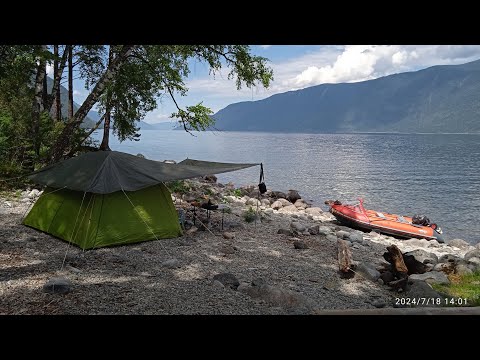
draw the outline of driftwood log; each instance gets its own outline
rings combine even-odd
[[[408,278],[408,269],[404,261],[403,255],[399,248],[395,245],[387,246],[387,252],[383,254],[384,259],[392,265],[392,272],[397,280],[389,282],[389,285],[396,289],[400,289],[405,290],[407,284]]]
[[[354,268],[352,255],[347,241],[338,238],[337,242],[338,250],[338,254],[339,270],[344,277],[354,277],[353,266]]]

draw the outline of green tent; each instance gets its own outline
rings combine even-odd
[[[23,224],[45,232],[87,249],[131,243],[162,238],[173,238],[182,234],[177,213],[172,201],[170,193],[163,182],[237,170],[259,164],[244,164],[222,163],[192,160],[178,164],[168,164],[114,151],[96,151],[63,161],[40,170],[28,176],[32,181],[48,186],[25,218]]]

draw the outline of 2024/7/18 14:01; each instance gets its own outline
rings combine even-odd
[[[421,297],[417,298],[401,297],[403,298],[395,298],[395,305],[421,305],[444,306],[468,306],[467,298],[442,298],[438,297],[434,298]]]

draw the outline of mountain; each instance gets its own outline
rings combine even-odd
[[[60,85],[60,96],[62,108],[61,113],[62,111],[62,117],[67,117],[68,105],[68,90],[64,86]],[[95,124],[100,118],[97,112],[91,110],[85,118],[81,126],[81,127],[85,128],[89,128],[95,125]],[[53,79],[47,76],[47,88],[50,94],[53,86]],[[73,104],[74,113],[77,111],[80,105],[74,101]]]
[[[453,133],[457,132],[480,133],[480,60],[465,64],[436,66],[413,72],[401,73],[361,82],[353,83],[323,84],[295,91],[277,94],[259,101],[234,103],[219,111],[213,116],[216,120],[215,127],[220,130],[282,132],[411,132]]]

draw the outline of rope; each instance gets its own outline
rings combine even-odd
[[[121,189],[124,194],[136,212],[139,217],[144,223],[155,238],[160,243],[162,247],[169,256],[171,256],[171,255],[166,248],[165,248],[163,244],[156,235],[153,230],[143,218],[139,213],[135,206],[126,193],[123,188],[123,185]]]
[[[70,237],[72,240],[73,242],[73,236],[76,226],[83,204],[86,194],[86,192],[84,192],[78,213],[77,214],[73,229]],[[71,243],[69,240],[67,247],[62,263],[60,271],[62,271],[63,270],[67,255]],[[83,222],[83,219],[82,220]]]

